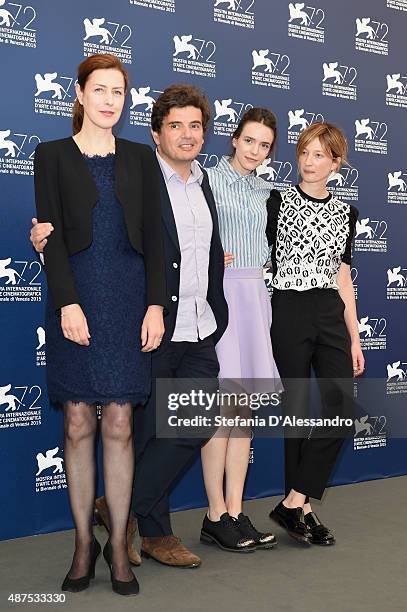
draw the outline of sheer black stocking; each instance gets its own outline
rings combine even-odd
[[[76,530],[75,537],[75,551],[69,575],[72,578],[79,578],[87,574],[90,560],[90,547],[92,540],[92,523],[95,494],[95,481],[96,469],[95,454],[96,414],[95,406],[81,402],[77,403],[67,402],[64,407],[64,416],[65,438],[64,445],[65,465],[70,503]]]
[[[129,581],[133,578],[127,554],[126,533],[131,497],[134,472],[134,457],[132,427],[132,408],[130,404],[120,405],[116,403],[111,403],[103,407],[102,412],[103,467],[104,473],[105,495],[109,511],[111,528],[110,533],[110,540],[112,548],[112,561],[114,577],[118,580]]]

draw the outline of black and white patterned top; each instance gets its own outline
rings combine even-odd
[[[294,186],[282,192],[273,189],[267,204],[268,210],[267,237],[272,250],[273,277],[272,286],[277,289],[302,291],[317,288],[337,289],[336,276],[342,262],[351,265],[351,244],[359,211],[354,207],[330,195],[323,199],[317,199],[308,195],[298,186]]]

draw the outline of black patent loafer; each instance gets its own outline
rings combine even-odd
[[[310,534],[310,542],[317,545],[324,546],[329,546],[335,544],[335,538],[333,534],[329,529],[329,528],[322,524],[317,516],[314,512],[311,512],[306,514],[304,518]]]
[[[309,531],[304,519],[303,508],[299,507],[291,509],[284,506],[281,501],[270,513],[270,518],[272,519],[287,531],[287,533],[297,541],[308,546],[310,543],[310,536]]]
[[[252,523],[250,519],[247,515],[240,513],[237,518],[239,526],[240,532],[246,537],[254,540],[257,549],[270,549],[274,547],[277,543],[276,538],[271,532],[266,532],[266,533],[258,531]]]
[[[211,521],[206,514],[202,526],[200,540],[205,543],[215,544],[225,551],[245,553],[256,551],[256,546],[253,538],[245,536],[240,530],[238,520],[233,518],[227,513],[222,514],[219,521]]]

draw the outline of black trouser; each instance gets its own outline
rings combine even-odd
[[[156,397],[155,378],[177,378],[218,379],[219,365],[212,337],[196,342],[171,342],[152,357],[152,394],[147,404],[143,407],[135,410],[134,432],[136,452],[136,464],[132,506],[132,510],[138,519],[140,536],[151,537],[167,535],[172,533],[169,511],[169,493],[182,472],[193,460],[205,441],[200,438],[156,438]],[[169,411],[167,406],[157,406],[157,410]]]
[[[309,380],[312,366],[318,382],[322,407],[321,417],[330,418],[337,417],[352,418],[353,369],[350,347],[350,337],[344,321],[344,304],[337,291],[332,289],[312,289],[307,291],[273,290],[272,309],[273,315],[271,333],[274,357],[285,388],[283,399],[283,415],[309,416]],[[308,497],[321,498],[345,438],[350,435],[350,428],[335,429],[332,437],[328,429],[317,429],[306,436],[292,438],[288,432],[285,436],[285,484],[286,496],[292,488]]]

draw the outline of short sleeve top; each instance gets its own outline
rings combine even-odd
[[[314,288],[327,288],[338,289],[336,277],[342,262],[351,265],[351,245],[354,234],[358,211],[355,207],[341,201],[330,194],[325,199],[319,199],[309,196],[298,186],[293,186],[282,192],[273,189],[267,204],[268,211],[267,236],[272,252],[273,275],[272,286],[277,289],[284,290],[290,289],[302,291]]]

